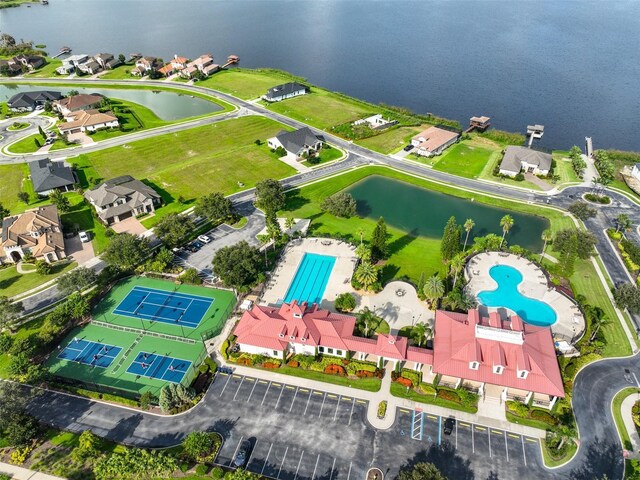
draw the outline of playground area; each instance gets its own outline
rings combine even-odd
[[[87,325],[73,330],[50,356],[46,364],[52,374],[77,381],[94,390],[135,397],[146,391],[158,395],[161,388],[168,382],[189,386],[197,374],[199,366],[206,356],[205,340],[218,334],[235,305],[235,296],[229,291],[175,284],[165,281],[133,277],[115,285],[94,309],[92,322]]]

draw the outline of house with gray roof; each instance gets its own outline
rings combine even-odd
[[[499,167],[499,173],[503,175],[514,176],[521,172],[530,173],[537,175],[548,175],[552,164],[552,155],[522,146],[508,146],[505,151],[502,161]]]
[[[55,91],[32,91],[30,92],[24,92],[13,95],[7,102],[9,109],[14,112],[22,112],[33,111],[38,106],[43,106],[48,101],[56,101],[62,99],[62,93]]]
[[[77,181],[72,168],[65,161],[52,161],[48,158],[34,161],[28,163],[30,172],[30,177],[36,194],[43,195],[49,195],[55,190],[64,192],[74,190],[74,185]]]
[[[84,196],[94,207],[98,216],[105,224],[110,225],[131,217],[152,213],[156,208],[162,204],[162,198],[156,191],[142,182],[128,175],[124,175],[104,182],[93,189],[86,191]]]
[[[269,89],[266,94],[261,97],[268,102],[276,102],[309,93],[309,88],[306,86],[296,82],[291,82],[275,86]]]
[[[306,156],[311,153],[317,152],[322,149],[324,142],[324,137],[314,134],[308,126],[291,132],[283,131],[276,136],[268,139],[268,146],[272,149],[276,150],[282,147],[287,153],[286,157],[293,160],[297,160]]]

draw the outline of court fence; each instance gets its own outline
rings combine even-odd
[[[193,339],[184,337],[180,337],[172,335],[135,328],[117,325],[110,323],[94,319],[92,322],[95,325],[101,326],[112,329],[131,333],[135,333],[139,335],[145,335],[191,344],[195,344],[200,343]]]
[[[180,383],[183,387],[189,387],[197,377],[199,373],[199,367],[204,361],[204,360],[208,354],[206,348],[203,348],[196,360],[193,361],[185,373]]]

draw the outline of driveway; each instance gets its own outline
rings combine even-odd
[[[68,257],[72,257],[78,264],[80,266],[84,265],[95,258],[95,256],[93,247],[91,242],[82,243],[78,235],[74,235],[74,236],[65,240],[65,250]]]
[[[138,235],[142,235],[146,233],[147,229],[134,217],[130,217],[126,219],[116,223],[110,227],[117,233],[128,233]]]

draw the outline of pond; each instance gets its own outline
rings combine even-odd
[[[453,214],[460,226],[469,218],[473,219],[475,226],[469,238],[471,244],[473,236],[482,236],[492,233],[502,235],[500,220],[506,213],[513,217],[514,225],[507,235],[507,239],[510,245],[518,245],[534,251],[540,250],[543,244],[541,238],[542,231],[549,227],[548,219],[528,214],[524,214],[425,189],[400,181],[381,176],[370,176],[346,189],[357,200],[357,211],[360,216],[376,219],[384,217],[385,223],[414,235],[441,239],[445,224]]]
[[[11,84],[0,84],[0,102],[5,102],[15,94],[23,92],[45,90],[59,91],[65,94],[72,90],[76,90],[81,93],[97,93],[110,98],[119,99],[139,104],[149,109],[162,120],[171,121],[212,113],[224,109],[219,105],[201,98],[166,91],[137,89],[124,89],[85,87],[61,87],[53,85],[33,85]]]

